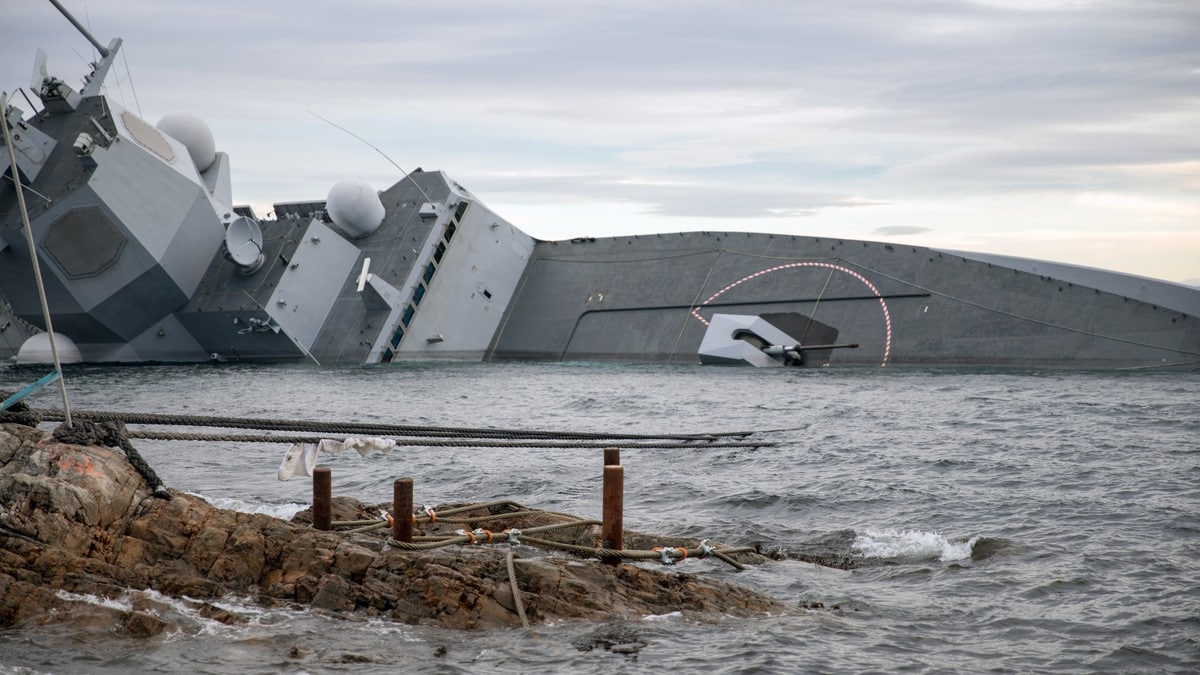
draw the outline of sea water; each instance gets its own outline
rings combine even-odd
[[[179,628],[147,640],[121,637],[108,627],[67,620],[0,631],[0,672],[639,672],[654,669],[746,673],[801,672],[1194,672],[1200,669],[1200,376],[1193,374],[868,369],[772,370],[670,366],[442,363],[340,368],[228,365],[69,368],[67,379],[72,406],[78,409],[624,433],[695,433],[751,430],[772,448],[625,449],[625,528],[757,546],[778,558],[740,573],[716,560],[688,560],[666,570],[731,582],[777,598],[793,611],[748,619],[682,614],[674,608],[612,622],[559,621],[525,630],[463,632],[297,609],[263,609],[247,597],[226,597],[218,604],[243,620],[234,626],[206,619],[189,599],[136,590],[112,599],[66,595],[82,613],[92,604],[137,607]],[[395,478],[411,475],[418,504],[511,498],[532,507],[599,517],[602,458],[598,450],[437,447],[370,455],[347,453],[321,458],[333,471],[334,493],[372,503],[388,501]],[[134,443],[167,484],[230,508],[290,517],[312,497],[308,479],[277,480],[283,445],[139,440]],[[15,390],[42,375],[38,370],[0,368],[0,389]],[[60,407],[56,389],[37,394],[35,407]],[[850,570],[810,564],[813,558],[849,560]]]

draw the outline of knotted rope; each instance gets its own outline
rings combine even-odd
[[[23,401],[18,401],[12,405],[0,414],[0,421],[13,423],[36,428],[44,419],[42,411],[31,408],[28,404]],[[5,390],[0,390],[0,400],[4,400],[15,393]]]

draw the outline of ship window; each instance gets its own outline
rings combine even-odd
[[[468,206],[468,202],[464,201],[460,201],[458,205],[455,212],[455,220],[460,222]]]
[[[451,221],[447,226],[444,236],[445,241],[448,243],[453,237],[456,230],[456,225]]]
[[[392,348],[397,349],[404,335],[404,331],[402,328],[398,328],[394,334],[391,343]]]
[[[394,354],[393,350],[387,348],[381,358],[381,363],[388,363],[392,361]]]
[[[418,284],[413,296],[412,302],[414,306],[419,305],[426,291],[426,286],[423,284]]]
[[[431,261],[427,266],[423,276],[424,281],[428,284],[430,282],[436,271],[436,265]]]
[[[444,254],[446,250],[446,246],[444,242],[439,242],[438,246],[433,255],[434,261],[440,263]]]
[[[407,327],[411,321],[415,313],[415,307],[409,305],[406,309],[404,314],[402,318],[402,322],[403,326]]]

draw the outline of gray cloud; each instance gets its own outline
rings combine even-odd
[[[933,231],[931,228],[916,226],[906,226],[900,225],[898,226],[889,226],[877,228],[873,232],[874,234],[887,237],[920,234]]]
[[[559,203],[580,203],[592,200],[623,202],[636,205],[647,213],[663,216],[701,218],[771,218],[812,216],[824,209],[863,207],[873,205],[849,195],[804,192],[799,190],[777,190],[753,183],[733,180],[722,183],[661,183],[650,180],[594,175],[542,176],[523,174],[518,176],[478,176],[472,182],[471,189],[477,193],[505,196],[510,201],[545,200],[547,195]]]

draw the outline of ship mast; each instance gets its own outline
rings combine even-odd
[[[84,96],[92,96],[100,93],[100,87],[109,69],[113,62],[122,43],[121,38],[114,38],[106,48],[57,0],[49,0],[98,51],[102,58],[93,67],[93,71],[85,79],[85,86],[79,93]]]

